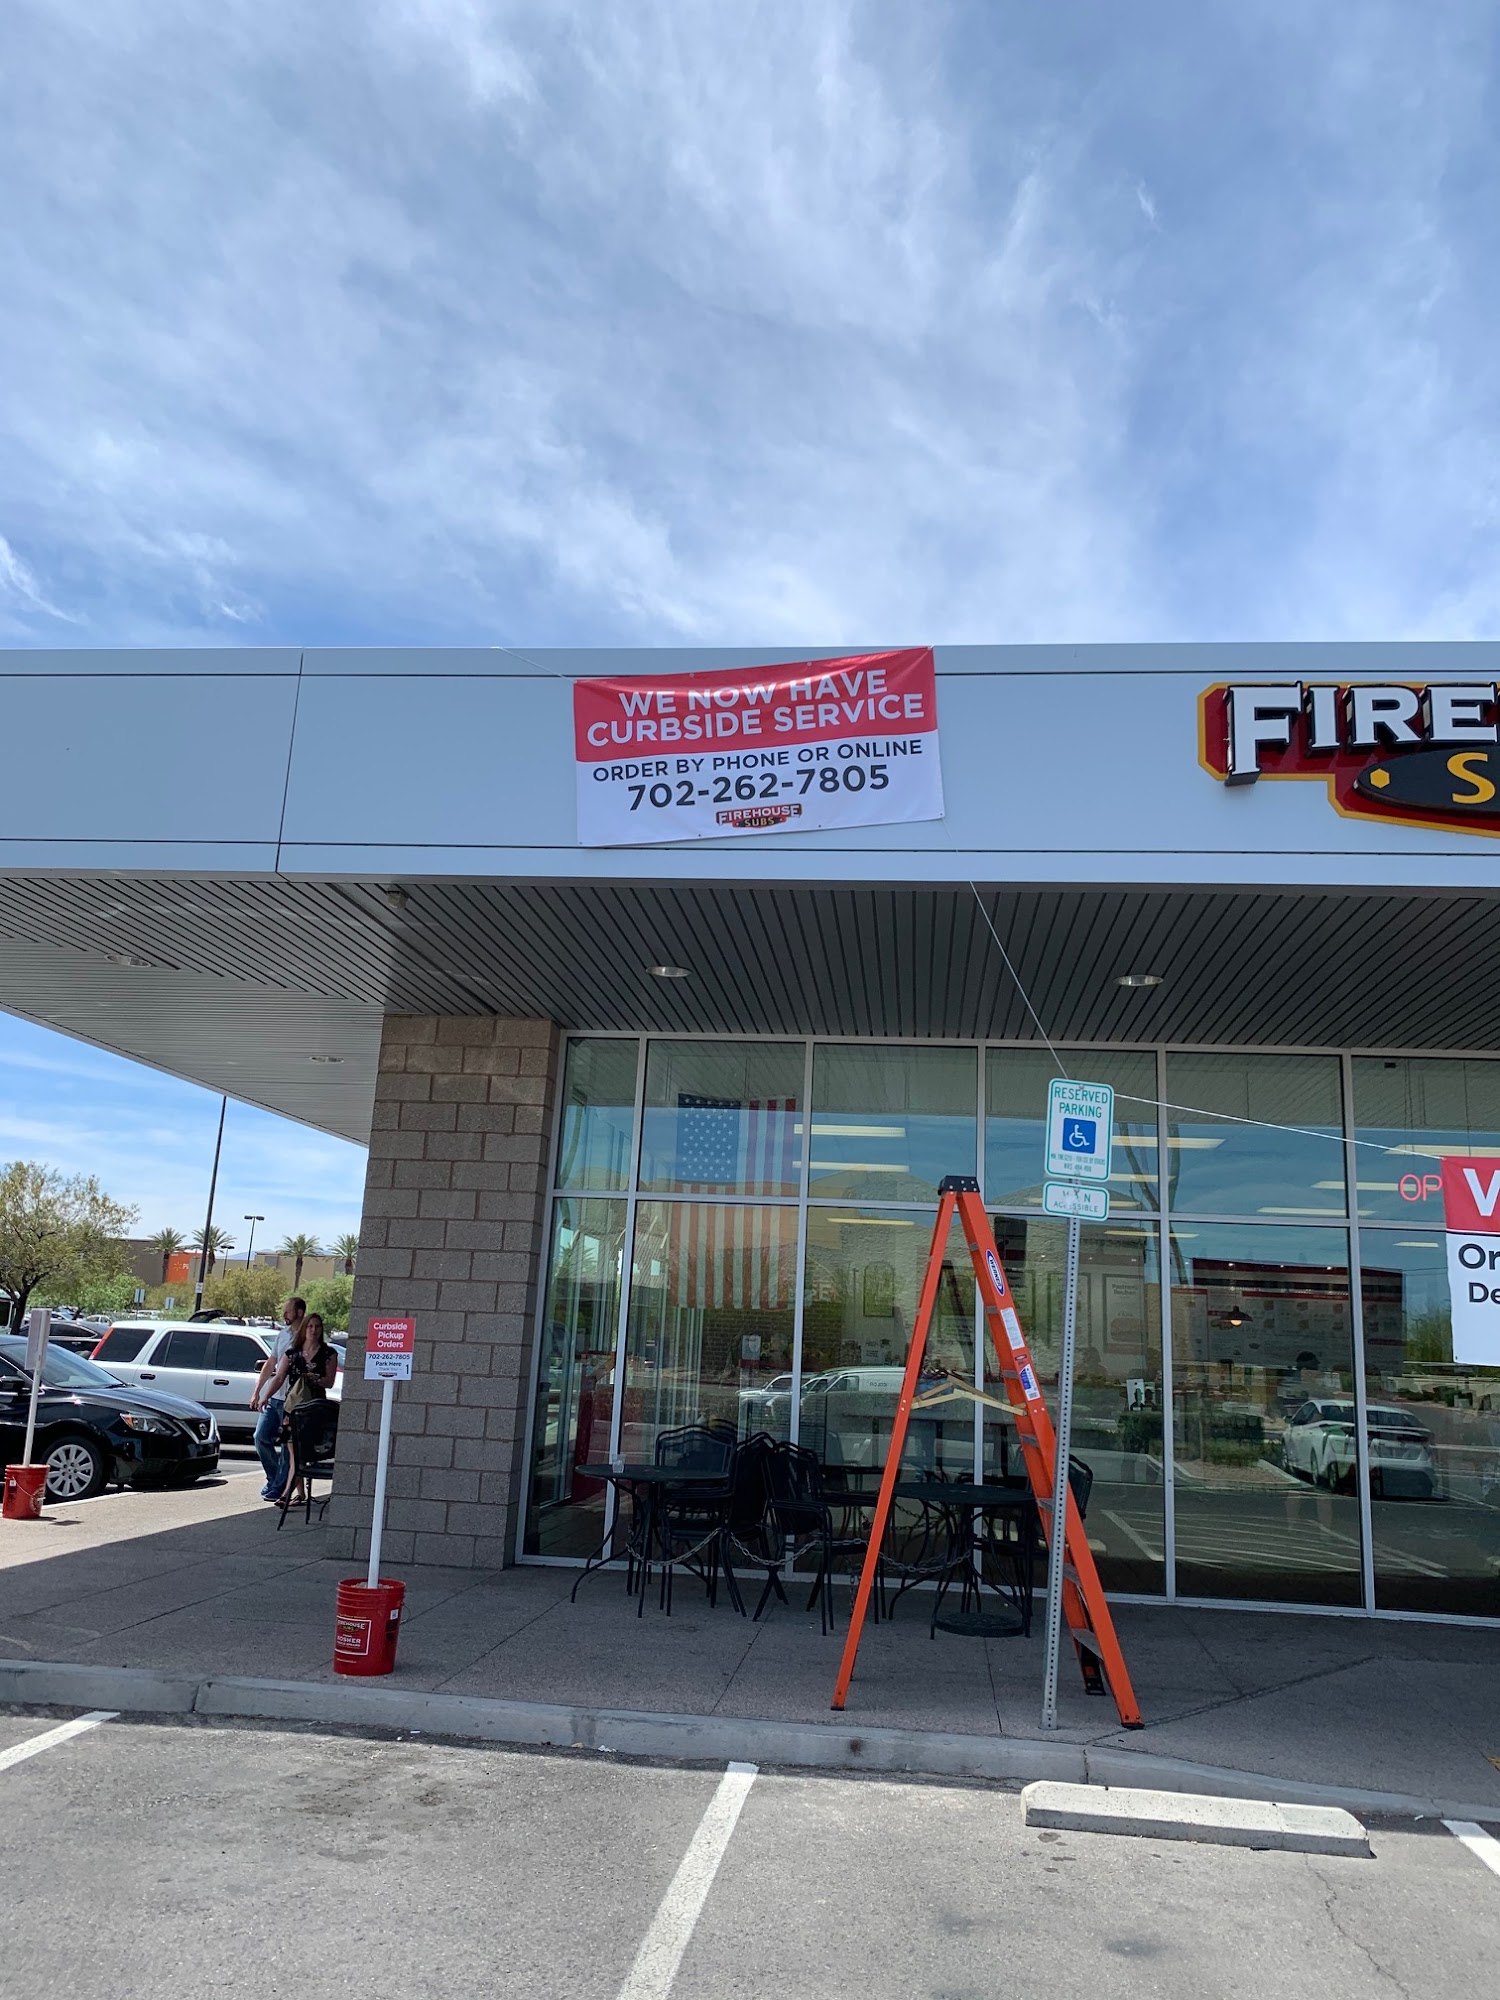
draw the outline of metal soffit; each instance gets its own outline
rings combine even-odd
[[[404,880],[405,903],[384,882],[73,875],[0,877],[0,1001],[12,1010],[349,1137],[366,1138],[381,1014],[388,1012],[546,1016],[569,1026],[667,1031],[1036,1039],[1036,1031],[968,890],[848,887],[534,884]],[[1500,898],[1470,895],[1224,890],[987,891],[982,901],[1053,1040],[1493,1049],[1500,991]],[[1149,970],[1162,984],[1128,991],[1118,978]],[[653,979],[650,965],[685,966],[687,979]]]

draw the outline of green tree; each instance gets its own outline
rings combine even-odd
[[[227,1265],[223,1272],[205,1287],[204,1304],[243,1318],[276,1318],[285,1295],[284,1279],[277,1268],[264,1266],[247,1268],[240,1264]]]
[[[345,1233],[336,1238],[332,1246],[332,1254],[343,1261],[343,1274],[351,1278],[354,1273],[359,1241],[358,1236],[353,1233]]]
[[[118,1272],[113,1275],[70,1284],[61,1290],[52,1285],[39,1286],[33,1296],[34,1304],[75,1306],[85,1317],[114,1318],[134,1305],[136,1290],[142,1289],[140,1279],[132,1272]]]
[[[303,1265],[306,1258],[321,1255],[321,1249],[316,1237],[303,1233],[286,1237],[279,1247],[279,1256],[291,1256],[294,1260],[293,1291],[300,1290]]]
[[[164,1286],[168,1281],[169,1260],[183,1248],[185,1239],[174,1228],[164,1227],[149,1239],[148,1247],[161,1258],[161,1281]]]
[[[201,1228],[194,1233],[191,1247],[202,1254],[206,1246],[207,1258],[205,1277],[212,1277],[218,1257],[226,1257],[235,1248],[235,1239],[217,1226],[210,1223],[206,1229]]]
[[[8,1299],[10,1326],[18,1331],[32,1294],[41,1286],[60,1299],[91,1282],[116,1276],[125,1257],[121,1239],[133,1225],[138,1212],[105,1196],[94,1176],[65,1176],[36,1162],[13,1161],[0,1172],[0,1293]]]
[[[347,1333],[349,1329],[349,1308],[354,1304],[354,1280],[337,1271],[331,1278],[314,1278],[307,1290],[307,1310],[311,1313],[322,1313],[323,1323],[331,1333]]]

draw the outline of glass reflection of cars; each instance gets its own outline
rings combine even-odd
[[[1282,1442],[1283,1463],[1289,1472],[1333,1491],[1351,1490],[1357,1463],[1357,1426],[1353,1400],[1317,1398],[1302,1403],[1288,1419]],[[1392,1406],[1371,1405],[1368,1409],[1368,1457],[1373,1489],[1382,1497],[1431,1497],[1436,1483],[1430,1433],[1407,1412]]]

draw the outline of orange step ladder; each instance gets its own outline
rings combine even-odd
[[[946,1257],[947,1240],[956,1214],[962,1228],[975,1273],[996,1366],[1010,1400],[1027,1473],[1050,1550],[1054,1540],[1055,1433],[1040,1390],[976,1178],[954,1176],[941,1182],[939,1208],[869,1539],[831,1708],[844,1709],[875,1578]],[[1123,1727],[1141,1727],[1142,1719],[1077,1505],[1065,1506],[1065,1545],[1060,1564],[1063,1612],[1088,1693],[1113,1695]]]

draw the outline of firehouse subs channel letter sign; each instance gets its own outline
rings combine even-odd
[[[582,679],[573,684],[579,842],[591,846],[644,844],[938,819],[943,816],[933,650],[914,648],[759,668]]]
[[[1495,683],[1219,684],[1200,696],[1200,761],[1211,774],[1232,787],[1264,778],[1322,779],[1337,812],[1349,817],[1489,836],[1500,835],[1500,710]]]

